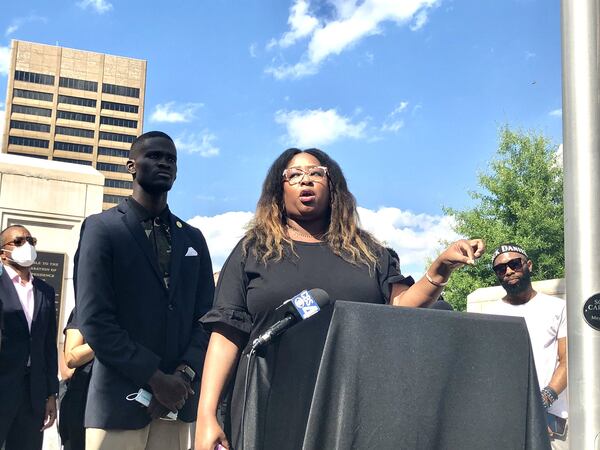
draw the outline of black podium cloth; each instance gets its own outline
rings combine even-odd
[[[248,355],[241,358],[233,396],[231,438],[235,450],[266,449],[314,450],[333,449],[460,449],[549,449],[545,415],[539,396],[539,389],[526,326],[521,318],[395,307],[339,301],[332,307],[290,329],[261,355],[252,357],[247,386],[244,386]],[[240,432],[244,387],[247,391],[244,432]]]

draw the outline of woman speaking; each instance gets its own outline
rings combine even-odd
[[[221,271],[213,308],[201,321],[212,331],[204,365],[195,438],[195,450],[212,450],[219,445],[230,448],[227,438],[217,419],[217,409],[222,393],[237,365],[241,351],[272,323],[275,308],[304,289],[323,288],[333,299],[417,307],[428,305],[438,298],[452,271],[466,264],[471,264],[484,252],[484,244],[480,239],[455,241],[431,264],[424,277],[415,283],[412,278],[402,276],[385,248],[359,226],[355,200],[348,187],[340,166],[324,152],[316,149],[302,150],[292,148],[283,152],[271,166],[264,182],[254,218],[244,237],[233,250]],[[243,395],[234,393],[231,409],[238,418]],[[231,440],[236,448],[240,432],[239,423],[231,425]]]

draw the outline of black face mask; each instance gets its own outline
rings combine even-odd
[[[531,273],[529,269],[526,265],[523,265],[522,274],[517,283],[513,284],[508,283],[504,282],[501,282],[502,287],[505,289],[508,294],[519,294],[527,290],[531,284]]]

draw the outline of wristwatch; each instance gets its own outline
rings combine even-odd
[[[196,375],[195,371],[190,367],[188,365],[184,365],[183,367],[179,369],[179,372],[183,374],[186,379],[191,383],[194,379]]]

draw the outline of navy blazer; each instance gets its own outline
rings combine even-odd
[[[180,363],[186,363],[194,369],[197,375],[192,384],[195,395],[189,397],[179,414],[180,419],[187,422],[195,421],[199,390],[199,382],[209,337],[198,321],[212,306],[214,286],[210,256],[202,233],[171,214],[170,219],[171,242],[170,288],[165,287],[155,254],[134,210],[126,199],[116,207],[89,217],[83,222],[76,260],[75,283],[78,320],[82,334],[95,352],[96,359],[91,377],[85,416],[85,426],[106,429],[140,429],[151,421],[146,408],[135,402],[126,400],[126,396],[144,388],[151,391],[147,383],[152,374],[158,369],[171,374]]]
[[[25,376],[28,361],[30,358],[30,388],[32,408],[37,413],[44,413],[47,398],[58,392],[58,368],[55,293],[52,287],[40,279],[33,277],[34,299],[34,309],[31,329],[30,333],[25,314],[12,281],[4,269],[0,276],[0,300],[3,304],[4,328],[2,334],[2,344],[0,348],[0,408],[14,409],[20,393],[18,388]]]

